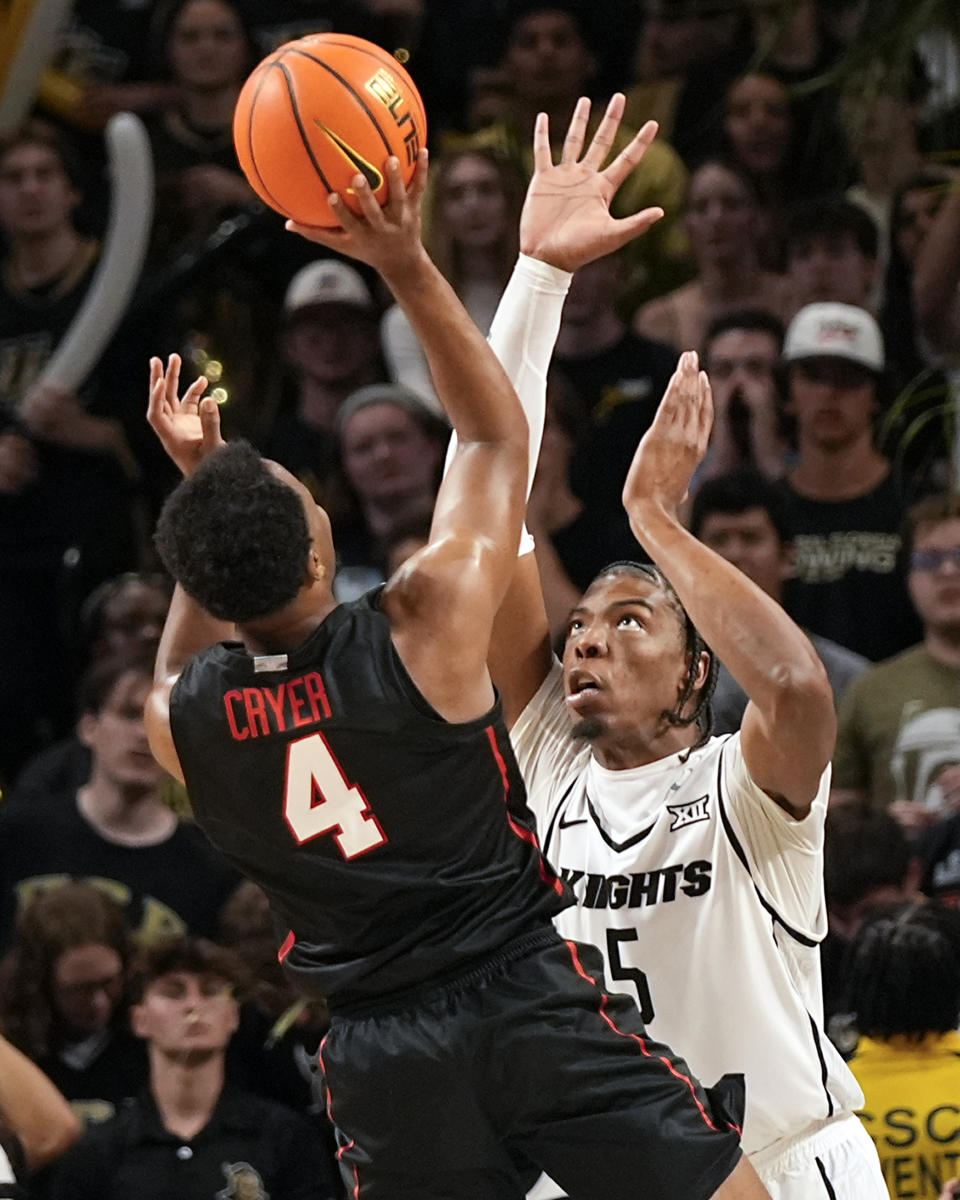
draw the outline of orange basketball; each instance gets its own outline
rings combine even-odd
[[[384,203],[388,195],[382,167],[389,156],[396,155],[407,184],[414,173],[418,152],[426,141],[426,116],[419,93],[408,73],[391,54],[367,40],[344,34],[329,33],[306,36],[281,46],[258,65],[243,85],[235,110],[233,128],[235,146],[244,175],[262,200],[281,214],[307,226],[334,226],[338,223],[326,201],[331,191],[345,195],[351,208],[360,210],[349,185],[358,173],[365,175],[378,202]]]

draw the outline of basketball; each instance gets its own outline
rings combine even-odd
[[[426,118],[422,100],[409,74],[389,52],[366,40],[346,34],[327,33],[306,36],[282,45],[259,64],[244,83],[234,111],[233,134],[239,161],[248,182],[263,201],[282,215],[304,225],[330,227],[339,224],[326,199],[331,192],[341,193],[354,211],[360,210],[350,186],[357,173],[364,174],[378,203],[385,203],[388,192],[382,169],[388,156],[397,156],[405,183],[413,177],[419,151],[426,141]]]

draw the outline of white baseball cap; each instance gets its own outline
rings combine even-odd
[[[882,335],[874,318],[861,307],[835,302],[821,302],[806,305],[795,315],[786,332],[782,357],[788,362],[815,357],[833,357],[851,361],[875,373],[882,372],[886,363]]]
[[[300,310],[330,304],[346,305],[372,312],[374,305],[372,293],[359,272],[347,264],[335,259],[321,259],[307,265],[295,274],[288,285],[283,304],[284,315],[288,317]]]

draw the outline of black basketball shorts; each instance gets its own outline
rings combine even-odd
[[[338,1131],[340,1162],[351,1198],[362,1200],[521,1200],[525,1191],[516,1163],[527,1160],[549,1174],[575,1200],[708,1200],[738,1164],[744,1095],[742,1077],[725,1077],[722,1087],[705,1090],[668,1048],[648,1038],[633,1000],[623,994],[605,995],[600,954],[593,948],[562,940],[552,929],[527,935],[456,978],[375,1007],[334,1015],[320,1051],[329,1114]]]

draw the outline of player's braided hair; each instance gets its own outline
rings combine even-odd
[[[717,682],[719,662],[692,622],[674,588],[659,567],[630,560],[619,560],[610,564],[598,573],[595,580],[614,574],[629,573],[638,575],[657,585],[663,590],[683,629],[685,655],[688,661],[688,668],[683,690],[674,709],[662,711],[661,716],[673,726],[686,726],[696,724],[700,732],[697,739],[681,757],[685,760],[693,750],[705,745],[712,733],[714,721],[711,703]],[[696,704],[690,715],[684,715],[684,708],[694,694],[701,653],[707,653],[709,662],[707,678],[698,691]]]

